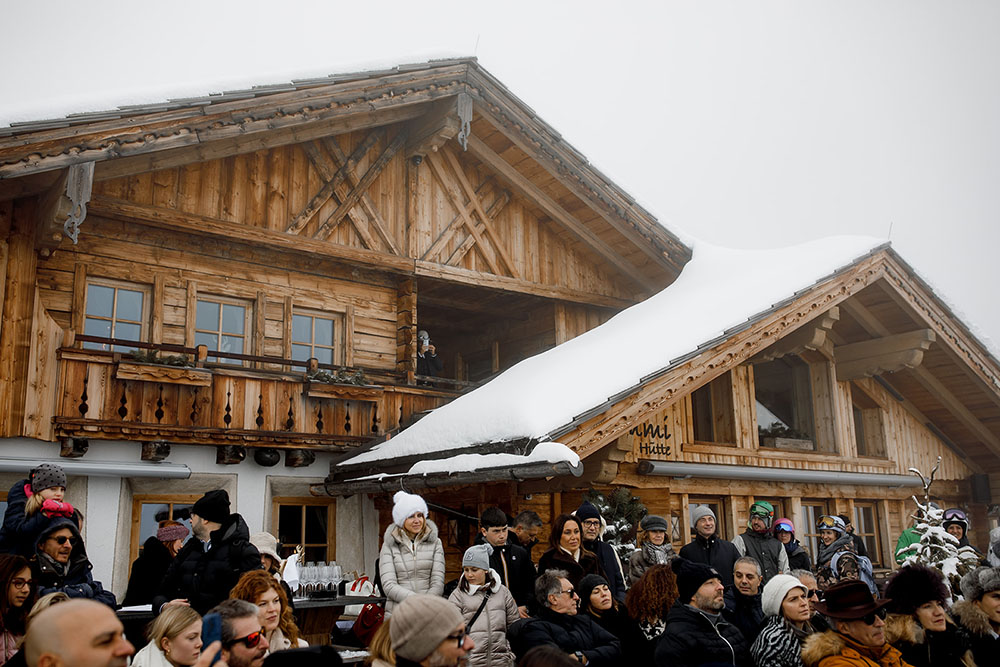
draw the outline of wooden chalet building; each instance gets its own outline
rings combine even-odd
[[[315,79],[0,128],[0,494],[41,461],[61,463],[70,475],[68,499],[86,514],[85,535],[96,576],[122,595],[131,561],[160,518],[184,516],[187,506],[208,489],[225,488],[252,531],[271,530],[286,547],[304,543],[309,560],[337,559],[350,571],[373,561],[381,539],[374,498],[361,493],[345,499],[311,493],[340,458],[386,438],[423,414],[520,361],[583,333],[674,282],[692,252],[471,58]],[[428,330],[445,364],[439,379],[416,376],[417,328]]]
[[[745,530],[750,504],[766,499],[796,524],[799,537],[815,558],[818,516],[831,512],[851,515],[876,567],[893,567],[896,538],[909,523],[922,482],[907,470],[913,466],[928,475],[942,457],[931,494],[944,507],[963,506],[972,516],[971,542],[985,550],[1000,496],[1000,365],[897,253],[874,240],[831,240],[778,251],[726,251],[698,247],[678,280],[667,289],[574,340],[528,360],[480,388],[439,409],[396,437],[335,465],[324,489],[334,495],[387,492],[403,486],[473,515],[486,504],[499,504],[512,514],[531,508],[545,519],[576,509],[587,489],[626,486],[644,501],[651,512],[670,517],[675,548],[690,542],[689,509],[698,503],[712,506],[720,521],[720,532],[730,539]],[[553,477],[539,481],[490,460],[499,443],[522,454],[545,441],[560,442],[581,457],[582,467],[570,460],[550,467]],[[483,406],[500,405],[509,419],[493,423]],[[449,466],[460,453],[482,458],[479,465]],[[586,382],[596,386],[590,393],[573,390]],[[613,374],[615,363],[628,368]]]

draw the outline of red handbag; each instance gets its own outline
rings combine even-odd
[[[375,633],[384,621],[385,615],[385,611],[382,602],[374,603],[365,604],[353,624],[352,631],[355,636],[365,647],[369,646]]]

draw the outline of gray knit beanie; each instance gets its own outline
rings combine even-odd
[[[698,520],[706,516],[711,516],[717,523],[718,521],[716,516],[711,508],[706,505],[699,505],[690,509],[691,528],[696,528]]]
[[[43,463],[29,472],[29,477],[32,493],[37,493],[43,490],[56,487],[66,487],[67,483],[66,474],[60,466],[48,463]]]
[[[963,597],[969,601],[979,600],[987,593],[1000,590],[1000,568],[996,567],[992,567],[980,566],[963,576],[960,582],[960,586]]]
[[[406,598],[394,608],[391,615],[390,634],[391,646],[396,655],[411,661],[420,662],[433,653],[443,641],[463,623],[463,617],[456,606],[444,598],[435,595],[415,594]]]
[[[488,571],[490,570],[490,565],[489,560],[493,550],[492,546],[484,543],[472,546],[465,551],[462,562],[462,567],[473,567]]]

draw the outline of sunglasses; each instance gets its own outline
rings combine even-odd
[[[574,588],[571,588],[560,592],[567,595],[572,598],[572,597],[576,595],[576,592]]]
[[[814,595],[820,601],[824,601],[824,596],[822,591],[818,589],[812,589],[807,591],[806,597],[811,599]]]
[[[30,579],[15,578],[11,580],[11,585],[16,589],[21,589],[26,588],[32,586],[34,582]]]
[[[459,632],[446,636],[444,640],[453,640],[457,641],[457,648],[461,649],[464,646],[465,640],[468,635],[468,629],[466,628]]]
[[[264,632],[263,630],[259,630],[241,638],[231,640],[227,645],[231,646],[238,643],[242,643],[248,648],[254,648],[258,646],[263,636]]]
[[[967,515],[965,512],[959,509],[950,509],[944,512],[943,517],[945,521],[959,520],[960,521],[968,521]]]
[[[865,616],[861,619],[864,623],[868,625],[872,625],[875,623],[876,617],[883,620],[887,617],[887,612],[885,608],[881,608]]]
[[[61,546],[68,542],[72,546],[78,542],[78,538],[70,536],[54,536],[47,538],[54,541]]]

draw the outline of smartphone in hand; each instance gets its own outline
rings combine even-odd
[[[221,641],[221,616],[217,613],[208,613],[203,618],[202,637],[203,647],[209,646],[212,642]],[[214,665],[217,661],[221,659],[221,649],[210,663]]]

